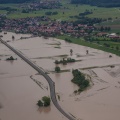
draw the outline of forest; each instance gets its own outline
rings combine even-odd
[[[88,4],[100,7],[120,7],[120,0],[71,0],[71,3],[74,4]],[[13,3],[21,3],[28,2],[32,1],[33,2],[37,0],[0,0],[0,4]]]
[[[35,1],[33,0],[0,0],[0,4],[11,3],[22,3],[31,1]]]
[[[71,3],[74,4],[89,4],[94,6],[103,7],[120,7],[120,0],[71,0]]]

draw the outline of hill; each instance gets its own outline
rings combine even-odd
[[[100,7],[120,7],[120,0],[71,0],[71,3],[74,4],[87,4],[94,5]]]

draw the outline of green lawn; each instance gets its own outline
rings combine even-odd
[[[109,42],[105,41],[99,41],[100,46],[101,45],[105,45],[103,44],[106,43],[110,45],[110,47],[112,47],[116,48],[118,46],[120,49],[120,42],[118,43],[119,42],[115,42],[107,41]],[[97,42],[96,41],[96,43],[97,43]]]

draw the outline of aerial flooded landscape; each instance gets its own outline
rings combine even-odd
[[[98,6],[94,3],[88,5],[81,3],[74,3],[76,0],[54,1],[30,2],[26,3],[14,3],[5,4],[2,0],[0,6],[0,57],[0,120],[120,120],[120,54],[120,25],[119,10],[116,14],[116,9],[120,9],[119,6],[109,6],[113,3],[102,7],[103,3]],[[115,16],[112,16],[109,12],[108,16],[101,16],[106,12],[115,10]],[[10,9],[17,9],[17,13],[13,10],[9,11],[10,13],[6,10],[7,6]],[[48,11],[52,11],[55,15],[48,15]],[[92,21],[93,23],[81,21],[84,20]],[[100,14],[100,16],[96,16],[96,10]],[[27,4],[31,6],[25,9]],[[70,15],[66,15],[67,11]],[[108,24],[113,20],[112,24]],[[120,3],[116,4],[120,6]],[[78,11],[77,15],[75,11]],[[117,23],[118,27],[115,27]],[[39,3],[38,6],[35,4]],[[97,20],[94,19],[94,15],[95,17]]]

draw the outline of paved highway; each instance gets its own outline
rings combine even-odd
[[[50,89],[50,93],[51,99],[56,108],[67,118],[70,120],[75,120],[75,118],[72,118],[74,117],[64,111],[60,106],[57,101],[55,91],[55,84],[51,78],[42,70],[35,64],[29,59],[17,50],[4,41],[0,38],[0,41],[15,53],[20,57],[33,68],[39,73],[44,76],[44,77],[47,81],[49,84]]]

